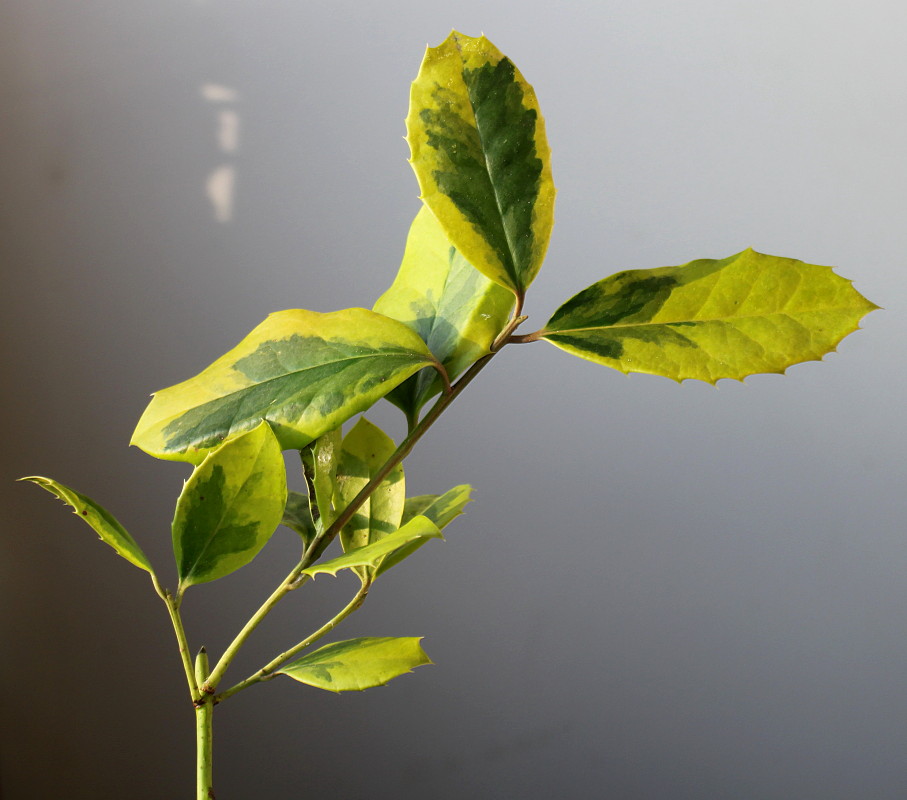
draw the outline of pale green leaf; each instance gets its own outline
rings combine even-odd
[[[313,519],[308,496],[300,492],[288,491],[287,500],[282,519],[281,524],[290,528],[300,535],[305,549],[316,536],[316,527]]]
[[[345,508],[377,473],[396,449],[393,441],[379,428],[362,417],[344,438],[337,467],[334,505],[338,512]],[[387,476],[373,494],[367,499],[341,531],[340,540],[344,551],[354,550],[375,542],[399,528],[405,501],[405,483],[402,465],[397,465]]]
[[[150,454],[161,458],[199,463],[207,452],[233,436],[256,427],[263,419],[270,423],[283,449],[298,449],[362,411],[418,370],[437,364],[424,342],[404,324],[364,308],[322,314],[299,309],[273,313],[238,345],[194,378],[156,393],[138,423],[131,442]]]
[[[31,476],[19,479],[37,484],[73,508],[74,512],[99,535],[100,539],[109,545],[121,556],[134,565],[154,575],[151,564],[137,543],[116,519],[104,508],[91,499],[75,491],[52,479],[39,476]]]
[[[422,495],[406,499],[402,520],[403,525],[419,515],[429,518],[441,530],[462,513],[465,506],[470,501],[471,486],[461,484],[442,495]],[[379,576],[398,563],[409,556],[424,544],[426,540],[422,539],[402,547],[385,558],[376,572],[376,576]]]
[[[336,515],[333,505],[333,496],[336,489],[336,472],[342,444],[342,429],[337,428],[319,437],[313,444],[312,449],[313,469],[312,490],[314,494],[321,526],[324,530],[332,523]]]
[[[396,531],[387,535],[373,543],[346,553],[330,560],[305,569],[302,573],[314,577],[320,574],[329,574],[335,577],[342,569],[352,569],[360,575],[379,574],[385,570],[385,562],[415,544],[420,545],[432,538],[441,538],[440,530],[436,524],[425,516],[416,516]],[[392,563],[397,563],[401,559],[397,559]]]
[[[565,303],[537,335],[564,350],[621,371],[662,375],[679,381],[691,378],[713,383],[722,378],[740,379],[755,373],[781,373],[792,364],[820,359],[857,327],[862,316],[878,307],[860,295],[849,282],[828,268],[748,250],[723,260],[698,260],[683,266],[621,272],[590,286]]]
[[[431,211],[424,205],[414,219],[407,240],[403,259],[394,283],[375,303],[374,310],[402,322],[417,332],[446,370],[451,381],[473,363],[488,353],[495,338],[507,324],[514,302],[514,295],[477,271],[451,244]],[[386,396],[410,416],[416,416],[424,403],[443,389],[442,379],[436,370],[421,370]]]
[[[432,663],[420,645],[421,637],[364,637],[331,644],[314,651],[284,667],[275,674],[284,674],[304,684],[334,692],[359,691],[386,684],[394,678],[411,671],[416,667]]]
[[[261,423],[258,427],[231,440],[214,451],[196,468],[184,487],[177,504],[173,527],[173,543],[180,580],[180,592],[191,585],[214,580],[229,574],[251,561],[268,541],[283,517],[287,498],[285,466],[278,441],[267,423]]]
[[[458,251],[483,274],[521,297],[541,267],[551,234],[555,193],[550,166],[550,152],[535,92],[511,62],[484,37],[473,38],[454,32],[439,47],[429,48],[411,90],[407,128],[412,162],[424,200]]]
[[[441,529],[445,527],[463,512],[464,506],[472,500],[471,496],[472,487],[468,485],[459,485],[449,490],[442,495],[423,495],[411,497],[406,499],[402,521],[406,522],[418,515],[426,516],[431,520]]]

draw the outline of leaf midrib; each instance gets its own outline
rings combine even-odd
[[[508,227],[505,223],[504,214],[499,195],[498,189],[492,177],[490,166],[488,161],[487,150],[482,132],[477,119],[475,107],[461,70],[461,77],[472,114],[475,128],[481,145],[483,158],[490,186],[491,186],[502,229],[508,248],[511,265],[515,274],[509,276],[514,282],[513,291],[521,291],[521,277],[518,273],[519,269],[517,264],[515,250]],[[465,70],[465,63],[462,57],[462,50],[459,38],[455,36],[455,43]]]
[[[218,395],[192,406],[192,408],[199,408],[207,404],[228,398],[249,390],[254,387],[264,386],[274,381],[280,380],[318,368],[366,358],[376,358],[394,356],[409,356],[414,357],[420,354],[411,351],[406,353],[375,353],[349,357],[321,363],[281,374],[259,381],[251,382],[247,385],[226,393]],[[185,415],[188,411],[184,410],[173,415],[158,419],[155,425],[165,425]],[[430,366],[438,362],[434,357],[421,356],[424,360],[424,366]]]
[[[596,325],[577,328],[553,329],[542,329],[537,336],[541,338],[550,334],[571,333],[602,330],[614,330],[618,329],[651,326],[680,325],[697,325],[703,323],[719,322],[728,324],[738,321],[753,319],[763,319],[771,317],[785,317],[792,318],[799,314],[827,313],[856,310],[848,307],[824,307],[826,308],[806,309],[795,312],[777,311],[759,314],[738,315],[725,317],[715,317],[695,319],[682,319],[666,321],[649,321],[634,323],[622,323],[615,325]]]
[[[261,455],[261,449],[260,447],[251,466],[246,472],[236,492],[234,492],[228,505],[226,505],[216,525],[212,527],[212,532],[206,539],[204,546],[200,550],[191,567],[186,574],[186,579],[191,578],[203,556],[222,527],[225,517],[236,502],[236,499],[248,482],[249,478],[255,466],[257,465]],[[181,587],[187,587],[193,583],[185,583],[185,579],[181,581]]]

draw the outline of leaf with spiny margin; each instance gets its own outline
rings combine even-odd
[[[308,496],[300,492],[288,491],[287,500],[282,519],[281,524],[290,528],[300,535],[305,550],[316,536],[316,526],[313,519]]]
[[[282,668],[276,674],[283,674],[304,684],[334,692],[359,691],[386,684],[394,678],[412,671],[416,667],[432,663],[420,645],[421,637],[363,637],[334,643],[318,649]]]
[[[258,427],[231,440],[212,452],[192,473],[178,500],[172,528],[174,550],[180,580],[179,593],[191,585],[211,581],[228,575],[251,561],[267,542],[283,518],[287,497],[285,465],[277,439],[267,423],[261,423]]]
[[[422,495],[406,499],[402,520],[403,526],[418,515],[427,516],[441,531],[461,513],[466,504],[471,501],[471,486],[461,484],[442,495]],[[425,539],[412,542],[391,554],[382,562],[377,571],[376,578],[413,553],[425,543]]]
[[[714,383],[722,378],[741,379],[754,373],[781,373],[792,364],[820,359],[856,328],[863,315],[877,308],[830,268],[758,253],[751,249],[722,260],[698,260],[682,266],[620,272],[585,289],[561,306],[537,336],[572,354],[619,370],[660,375],[679,381],[692,378]]]
[[[442,538],[439,528],[433,521],[424,516],[416,516],[396,531],[369,545],[356,549],[317,565],[305,569],[302,573],[314,577],[319,574],[329,574],[335,577],[342,569],[350,569],[356,571],[357,575],[378,575],[390,568],[385,566],[386,562],[413,544],[420,545],[432,538]],[[398,558],[391,563],[397,563],[403,559]]]
[[[451,381],[488,352],[495,338],[507,324],[514,302],[513,294],[478,272],[451,244],[431,211],[424,205],[417,214],[410,229],[401,266],[393,284],[375,303],[374,310],[402,322],[417,332],[446,370]],[[409,416],[415,416],[427,400],[443,390],[443,383],[437,370],[423,370],[410,378],[387,395],[387,399],[399,406]]]
[[[453,32],[439,47],[429,48],[411,90],[407,129],[412,162],[425,204],[433,211],[454,247],[483,274],[522,297],[542,265],[552,229],[555,192],[550,170],[550,152],[535,92],[508,58],[484,37],[474,38]]]
[[[379,471],[396,449],[393,440],[374,424],[362,417],[344,438],[337,466],[334,506],[340,513]],[[384,479],[380,485],[362,505],[340,532],[340,541],[345,552],[364,547],[399,529],[405,502],[405,481],[402,465],[398,464]]]
[[[154,394],[136,428],[131,443],[159,458],[199,463],[211,449],[266,420],[270,423],[283,449],[299,449],[370,406],[407,378],[426,366],[438,365],[421,338],[401,322],[365,309],[356,308],[327,313],[293,310],[273,313],[240,343],[194,378]]]
[[[147,557],[132,537],[110,512],[91,499],[50,478],[38,476],[29,476],[18,480],[32,482],[46,490],[71,507],[77,515],[99,535],[100,539],[109,545],[123,558],[154,576],[154,571]]]

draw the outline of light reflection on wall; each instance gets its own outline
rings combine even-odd
[[[207,102],[218,106],[216,136],[218,150],[226,156],[235,156],[239,146],[241,118],[238,112],[230,106],[240,101],[239,93],[231,87],[213,83],[205,83],[200,88],[201,96]],[[205,193],[211,205],[214,217],[218,222],[227,223],[233,218],[237,174],[235,165],[231,160],[216,167],[210,172],[205,182]]]

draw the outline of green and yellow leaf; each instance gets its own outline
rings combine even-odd
[[[552,227],[555,193],[550,166],[550,152],[535,92],[512,63],[486,37],[473,38],[454,32],[440,46],[428,49],[411,91],[407,126],[412,162],[425,204],[432,210],[453,246],[474,266],[492,280],[521,297],[538,272],[545,255]]]
[[[362,411],[419,370],[437,363],[420,337],[402,323],[366,309],[349,309],[328,314],[293,309],[272,314],[240,343],[194,378],[154,394],[135,430],[131,443],[159,458],[199,463],[210,450],[232,437],[256,427],[263,419],[270,423],[283,449],[298,449]]]
[[[449,490],[442,495],[423,495],[407,498],[404,509],[403,518],[404,523],[418,515],[423,515],[430,519],[441,529],[445,527],[463,512],[464,506],[472,500],[471,495],[472,487],[468,485],[459,485]]]
[[[30,476],[19,479],[34,483],[43,488],[71,507],[75,513],[99,535],[100,539],[106,543],[127,561],[153,575],[154,571],[147,557],[132,537],[110,512],[91,499],[75,491],[52,479],[39,476]]]
[[[334,506],[338,512],[345,508],[377,473],[396,449],[394,442],[378,427],[362,417],[343,439],[337,470]],[[381,484],[362,505],[340,532],[340,541],[345,552],[364,547],[399,529],[405,502],[405,481],[402,465],[397,465],[384,479]]]
[[[212,452],[195,470],[185,485],[178,501],[172,529],[174,550],[180,580],[179,593],[190,585],[211,581],[229,574],[250,562],[267,542],[283,518],[287,499],[286,474],[281,449],[275,436],[267,423],[260,423],[258,427],[231,440]]]
[[[439,223],[427,207],[423,206],[414,219],[407,240],[403,259],[394,283],[374,304],[375,311],[398,320],[417,332],[446,370],[451,381],[488,352],[495,338],[507,324],[514,302],[513,294],[481,274],[451,245]],[[417,415],[424,403],[443,389],[443,383],[437,370],[423,370],[405,381],[387,396],[409,416]]]
[[[319,530],[324,530],[333,522],[335,515],[333,504],[333,497],[336,487],[336,470],[341,448],[342,438],[341,428],[337,428],[321,436],[301,451],[304,472],[309,493],[308,500],[311,517]]]
[[[275,674],[283,674],[304,684],[334,692],[359,691],[386,684],[394,678],[411,671],[416,667],[432,663],[420,645],[421,637],[364,637],[331,644],[314,651],[284,667]]]
[[[787,367],[803,361],[819,360],[857,327],[863,315],[877,308],[830,268],[748,250],[722,260],[697,260],[683,266],[621,272],[592,285],[562,305],[537,335],[569,353],[622,371],[656,374],[680,381],[691,378],[713,383],[723,378],[741,379],[754,373],[782,373]]]
[[[342,555],[305,569],[302,573],[314,577],[320,574],[328,574],[335,576],[343,569],[354,569],[360,576],[364,574],[372,575],[384,572],[391,565],[399,562],[402,558],[393,558],[401,552],[408,549],[407,554],[414,551],[413,545],[419,546],[432,538],[442,538],[439,527],[425,516],[416,516],[396,531],[385,536],[372,544],[350,551]],[[391,564],[384,566],[392,559]]]
[[[404,528],[410,520],[423,516],[431,520],[440,531],[462,513],[466,504],[471,501],[471,487],[467,485],[460,485],[441,495],[423,495],[406,498],[402,520]],[[383,560],[375,574],[379,576],[409,556],[422,546],[428,539],[420,539],[406,545],[389,555]]]

